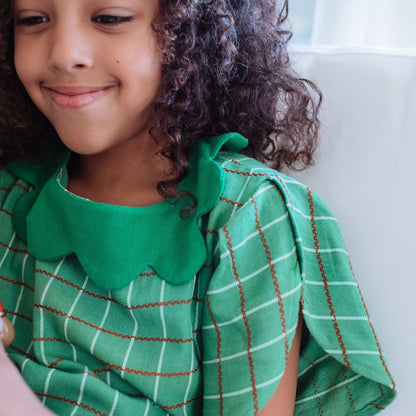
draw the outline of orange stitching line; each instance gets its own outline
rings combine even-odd
[[[26,192],[30,192],[30,189],[29,188],[22,185],[18,183],[17,183],[13,186],[18,187]]]
[[[90,327],[111,335],[122,338],[127,339],[133,339],[137,341],[165,342],[180,343],[188,343],[193,341],[192,338],[186,339],[164,338],[143,337],[139,337],[131,335],[122,334],[118,333],[99,327],[79,318],[46,306],[38,304],[34,304],[34,307],[44,309],[63,317],[79,322]]]
[[[232,162],[237,165],[241,166],[245,166],[243,164],[229,157],[225,156],[222,156],[226,159]]]
[[[347,378],[345,373],[345,369],[344,368],[342,372],[345,382],[345,387],[346,387],[349,398],[350,404],[352,409],[354,413],[352,414],[355,415],[356,413],[356,409],[355,407],[353,398],[349,384],[347,381]]]
[[[219,234],[217,230],[205,230],[207,231],[203,231],[203,234],[207,235],[208,234],[212,234],[218,236]]]
[[[221,350],[221,338],[219,328],[212,312],[209,301],[209,295],[206,295],[206,304],[212,321],[215,328],[216,333],[217,337],[217,349],[218,371],[218,384],[220,400],[220,416],[223,416],[223,402],[222,379],[222,373]]]
[[[19,317],[28,321],[31,323],[33,323],[33,319],[27,316],[17,312],[9,310],[5,310],[6,313],[9,314]]]
[[[293,205],[291,200],[290,195],[285,184],[282,179],[279,175],[275,175],[274,177],[278,180],[284,189],[288,198],[291,209],[293,212]],[[284,198],[281,191],[277,186],[277,184],[273,182],[275,186],[279,191],[279,192],[281,195],[284,202]]]
[[[203,303],[204,301],[200,299],[194,297],[188,300],[173,301],[159,302],[137,305],[131,307],[122,304],[118,301],[114,299],[96,294],[88,291],[79,286],[72,283],[58,276],[52,274],[44,270],[36,269],[35,272],[39,273],[44,274],[57,280],[82,292],[89,296],[103,300],[112,302],[128,310],[132,310],[148,308],[154,307],[169,306],[175,306],[179,305],[188,304],[193,301]]]
[[[96,369],[92,371],[95,373],[106,373],[111,372],[111,369],[109,368],[105,368],[101,369]]]
[[[36,337],[32,339],[34,340],[32,341],[37,342],[59,342],[68,344],[72,344],[69,341],[63,340],[56,337]]]
[[[58,364],[59,362],[63,361],[63,358],[61,358],[54,361],[54,362],[48,365],[48,368],[52,368]]]
[[[239,202],[230,200],[224,197],[220,197],[220,200],[224,201],[230,204],[238,206],[238,207],[242,207],[244,204]]]
[[[0,279],[6,281],[15,285],[27,287],[26,288],[29,290],[33,292],[34,292],[34,289],[27,284],[23,282],[20,282],[15,280],[9,279],[5,277],[0,275]]]
[[[277,294],[279,308],[285,345],[285,365],[287,364],[289,352],[289,347],[287,335],[286,322],[283,302],[274,264],[272,262],[273,260],[271,255],[270,248],[267,243],[263,230],[261,229],[258,212],[258,208],[257,201],[253,198],[249,198],[254,205],[256,227],[259,233],[263,246],[264,247],[272,276],[276,294]]]
[[[207,265],[209,264],[205,265],[204,264],[203,268],[208,269],[213,269],[216,267],[214,266],[216,265],[212,264]],[[202,302],[205,300],[201,300]]]
[[[3,242],[0,242],[0,245],[6,248],[7,249],[17,253],[28,254],[28,251],[26,250],[17,249],[10,246]]]
[[[9,192],[11,191],[11,188],[8,188],[0,187],[0,191]]]
[[[108,367],[118,370],[127,372],[135,374],[142,375],[161,377],[169,377],[184,376],[188,376],[192,374],[194,374],[199,371],[201,367],[199,366],[194,369],[190,371],[174,373],[164,373],[152,372],[127,368],[114,364],[109,363],[102,361],[102,363]],[[106,369],[97,369],[99,370],[94,370],[94,373],[97,373],[106,372]]]
[[[384,392],[382,387],[380,383],[378,383],[379,390],[382,397],[384,394]]]
[[[223,228],[227,240],[227,244],[232,262],[232,267],[234,276],[238,283],[239,290],[240,294],[241,306],[241,310],[247,334],[247,351],[249,363],[253,397],[255,414],[259,414],[257,393],[254,370],[253,359],[251,351],[252,345],[252,340],[251,331],[248,320],[245,308],[245,297],[241,282],[238,273],[233,252],[231,238],[228,230],[225,225]]]
[[[392,384],[393,391],[396,387],[395,383],[388,369],[382,353],[380,344],[376,335],[374,327],[371,322],[366,304],[365,303],[362,293],[355,276],[349,256],[348,257],[349,263],[351,271],[355,280],[357,284],[357,286],[361,299],[363,305],[368,319],[368,322],[372,331],[378,350],[380,359],[385,370]],[[382,391],[382,395],[384,394]]]
[[[192,399],[191,399],[185,402],[180,403],[180,404],[168,406],[159,406],[162,408],[168,410],[172,410],[181,407],[185,406],[193,402],[201,399],[203,397],[197,397]]]
[[[6,214],[7,214],[7,215],[12,217],[12,213],[8,211],[5,209],[1,209],[0,211]]]
[[[158,275],[154,272],[149,272],[151,273],[141,273],[140,272],[139,277],[150,277]]]
[[[314,241],[316,256],[319,266],[324,285],[327,301],[330,311],[334,328],[335,329],[339,344],[341,348],[344,361],[349,369],[351,368],[346,351],[345,347],[340,330],[338,324],[333,306],[332,301],[329,290],[326,274],[323,263],[319,250],[320,250],[319,243],[316,226],[314,209],[312,195],[311,191],[307,187],[309,201],[309,205],[311,217],[311,223]]]
[[[103,413],[98,410],[87,405],[82,403],[78,403],[77,401],[70,399],[62,397],[55,396],[43,393],[35,392],[35,394],[39,397],[45,397],[47,398],[65,402],[85,409],[101,416],[108,416],[107,414]]]
[[[256,173],[244,172],[232,170],[225,168],[222,169],[227,172],[236,174],[244,176],[255,177],[269,177],[270,175],[266,173]]]
[[[375,403],[371,403],[369,404],[379,410],[385,410],[385,408],[377,405]]]
[[[25,351],[22,350],[13,345],[9,345],[11,346],[7,347],[13,350],[14,350],[20,354],[23,355],[33,361],[38,363],[38,362],[37,358],[31,355]]]
[[[321,399],[319,395],[318,396],[319,390],[317,385],[316,372],[315,367],[315,363],[304,355],[300,355],[300,359],[302,359],[312,366],[312,381],[314,389],[315,395],[317,395],[318,404],[319,412],[320,416],[324,416],[322,406]]]

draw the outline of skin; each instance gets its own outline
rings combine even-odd
[[[64,144],[76,153],[69,165],[68,189],[78,195],[100,202],[133,206],[151,205],[162,200],[156,189],[157,182],[175,175],[170,166],[157,153],[163,145],[163,139],[156,130],[157,141],[149,135],[149,127],[153,125],[151,106],[158,92],[161,80],[160,53],[151,24],[159,6],[156,0],[14,0],[15,35],[15,64],[18,75],[34,103],[52,123]],[[0,346],[0,415],[10,416],[28,414],[39,416],[52,414],[37,399]],[[301,329],[300,323],[290,351],[285,373],[273,397],[260,412],[260,416],[288,416],[293,414]]]
[[[162,137],[158,142],[149,136],[149,129],[154,122],[151,112],[151,106],[159,89],[161,77],[160,53],[151,24],[158,7],[156,0],[145,1],[133,0],[74,0],[69,1],[51,0],[15,0],[15,64],[17,73],[32,100],[51,122],[65,145],[79,155],[70,174],[69,189],[82,196],[101,202],[138,206],[147,205],[161,201],[155,187],[171,168],[164,159],[155,155],[164,142]]]
[[[294,407],[296,395],[297,380],[299,356],[301,340],[302,326],[303,321],[301,313],[299,315],[297,329],[289,353],[288,360],[284,374],[274,394],[264,408],[259,412],[259,416],[292,416],[294,412]]]

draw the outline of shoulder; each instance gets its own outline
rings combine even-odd
[[[304,184],[289,176],[277,171],[254,159],[238,153],[223,151],[218,153],[214,160],[221,168],[224,180],[223,191],[219,201],[233,206],[234,214],[249,203],[256,202],[258,207],[261,211],[272,211],[277,214],[287,212],[293,222],[302,227],[305,223],[310,225],[311,221],[318,218],[318,221],[324,217],[335,221],[335,218],[323,200]]]
[[[295,242],[296,249],[302,271],[309,255],[313,255],[318,244],[323,249],[345,252],[345,245],[340,231],[338,222],[324,201],[315,193],[304,184],[253,159],[237,153],[221,152],[216,156],[215,161],[220,165],[224,176],[224,184],[223,191],[216,206],[211,214],[216,222],[213,227],[219,230],[219,235],[223,234],[224,226],[238,231],[242,239],[252,233],[269,235],[269,239],[273,245],[279,246],[283,240],[293,241],[287,244],[286,250]]]

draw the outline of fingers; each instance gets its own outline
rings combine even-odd
[[[3,310],[0,310],[0,338],[1,342],[4,346],[5,347],[9,346],[13,341],[14,340],[15,332],[13,326]]]

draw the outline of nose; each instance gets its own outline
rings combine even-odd
[[[68,21],[64,21],[61,23],[56,23],[50,40],[48,63],[51,68],[58,71],[70,73],[76,70],[80,70],[92,67],[93,63],[93,52],[87,35],[80,25],[75,24]]]

